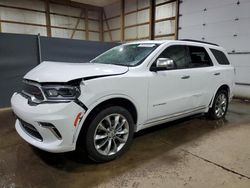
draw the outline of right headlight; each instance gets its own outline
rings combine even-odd
[[[79,87],[75,86],[62,86],[59,85],[55,86],[43,86],[42,88],[45,95],[48,100],[72,100],[77,99],[80,95],[80,91]]]

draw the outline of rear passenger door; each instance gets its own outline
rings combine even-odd
[[[190,90],[192,91],[192,95],[190,97],[190,104],[193,108],[200,107],[207,107],[209,104],[212,97],[213,73],[214,69],[212,61],[207,51],[204,47],[200,46],[193,46],[189,45],[188,47],[187,45],[188,57],[187,55],[188,61],[188,65],[190,72],[189,71],[190,77]]]

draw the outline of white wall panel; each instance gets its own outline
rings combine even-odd
[[[203,18],[197,19],[197,17],[199,17],[203,16],[203,12],[194,12],[193,14],[189,14],[187,17],[187,15],[183,15],[179,17],[179,26],[184,29],[184,28],[189,27],[202,26],[203,22],[204,24],[204,20]]]
[[[247,80],[248,82],[246,83],[250,84],[250,55],[244,54],[245,55],[232,54],[228,56],[230,60],[236,68],[236,82],[242,82],[242,80]]]
[[[237,1],[235,0],[197,0],[184,0],[180,5],[180,10],[181,14],[191,14],[195,12],[203,11],[206,7],[207,10],[209,10],[220,7],[224,7],[232,4],[236,4]]]
[[[55,13],[59,13],[69,15],[76,16],[80,16],[81,11],[80,8],[77,8],[66,6],[55,4],[50,4],[50,11]]]
[[[105,32],[108,28],[107,27],[106,21],[103,22],[103,28]]]
[[[125,8],[124,6],[125,10],[125,13],[132,11],[134,11],[138,8],[135,7],[137,7],[137,3],[136,0],[126,0],[125,3]]]
[[[64,27],[74,28],[77,21],[77,19],[76,18],[68,17],[61,16],[55,15],[51,15],[51,25],[55,26],[59,26]],[[83,24],[78,24],[81,25]]]
[[[35,34],[35,35],[39,33],[43,36],[47,36],[46,29],[45,27],[41,27],[25,25],[17,24],[1,23],[2,27],[2,31],[5,32],[9,33],[13,33],[30,34]]]
[[[125,29],[124,35],[125,33],[125,39],[130,39],[138,37],[137,36],[137,28],[136,27],[130,28]]]
[[[45,14],[43,13],[27,11],[20,10],[8,8],[4,8],[0,7],[0,18],[4,20],[16,21],[21,22],[25,22],[37,24],[41,24],[45,25],[46,23],[45,18]]]
[[[120,1],[117,2],[104,7],[104,10],[106,14],[107,19],[108,18],[121,15],[120,14]],[[120,17],[116,17],[118,18],[109,19],[107,22],[105,21],[104,22],[104,30],[107,30],[107,24],[108,21],[109,28],[111,29],[120,28]],[[111,32],[113,42],[114,41],[119,41],[120,39],[120,30],[116,30]],[[109,32],[105,32],[104,35],[104,41],[111,41],[110,39]]]
[[[138,11],[137,16],[137,23],[139,23],[148,22],[149,20],[149,9],[141,11]]]
[[[93,32],[89,32],[89,40],[95,41],[99,41],[99,33]]]
[[[138,31],[138,37],[140,38],[144,37],[148,37],[149,35],[149,25],[148,24],[146,25],[139,26],[137,27]]]
[[[73,37],[73,39],[75,39],[86,40],[85,36],[86,36],[85,32],[83,31],[76,31]]]
[[[115,18],[108,20],[109,27],[110,29],[119,28],[120,26],[120,17],[116,18]],[[105,27],[107,26],[105,21],[104,23]],[[104,29],[106,30],[108,28]]]
[[[119,41],[120,40],[120,36],[121,34],[120,30],[115,30],[117,31],[113,31],[111,32],[112,36],[112,40],[115,41]]]
[[[88,11],[88,18],[99,19],[99,13],[96,11]]]
[[[245,85],[236,85],[235,88],[235,94],[234,92],[235,96],[245,98],[249,98],[250,94],[250,87]]]
[[[230,21],[234,20],[237,16],[238,15],[237,12],[239,11],[235,11],[236,7],[235,4],[229,4],[228,6],[224,6],[216,8],[210,9],[209,9],[203,13],[204,17],[204,22],[209,23],[214,23],[226,21]],[[219,21],[218,19],[219,17]]]
[[[156,2],[155,0],[156,4],[167,2],[170,0],[156,0]]]
[[[133,25],[137,23],[137,13],[133,13],[133,14],[126,15],[125,18],[125,26]]]
[[[171,17],[175,16],[175,12],[176,8],[175,9],[176,4],[175,2],[173,3],[171,3],[156,7],[156,14],[155,16],[156,20],[159,19]]]
[[[217,43],[225,48],[229,52],[235,51],[236,52],[245,52],[250,53],[250,0],[240,0],[240,4],[237,4],[238,0],[209,0],[211,1],[203,0],[184,0],[180,5],[180,14],[182,15],[179,20],[179,27],[181,28],[179,31],[179,38],[187,38],[199,40],[205,39],[203,40],[207,41]],[[236,82],[250,84],[250,54],[229,55],[232,64],[236,67]],[[236,85],[237,90],[236,93],[239,96],[246,96],[250,97],[250,86],[246,85],[242,86]]]
[[[155,24],[155,35],[159,35],[168,34],[174,33],[175,23],[174,21],[162,21],[164,22],[159,22]]]
[[[166,37],[158,37],[157,40],[174,40],[176,38],[173,36],[170,36]]]
[[[112,39],[112,41],[120,41],[120,30],[114,30],[116,31],[111,31]],[[111,41],[109,34],[109,32],[105,32],[104,35],[104,41],[109,42]]]
[[[72,34],[72,30],[68,30],[60,29],[53,28],[51,29],[52,35],[53,37],[66,38],[70,38]]]
[[[104,34],[104,41],[106,42],[110,42],[111,41],[109,35],[109,34],[110,33],[106,32]]]
[[[37,10],[43,10],[45,9],[44,2],[42,1],[26,0],[0,0],[0,3],[4,5],[14,6],[12,5],[14,5],[18,7],[27,8],[31,8],[31,7]]]
[[[26,23],[46,25],[46,20],[45,13],[41,13],[32,11],[22,10],[11,8],[6,8],[0,7],[0,19],[9,21],[22,22]],[[51,25],[53,26],[69,28],[75,28],[78,19],[69,16],[75,16],[79,17],[81,13],[81,9],[68,6],[66,6],[50,3],[50,11],[53,13],[57,13],[67,15],[70,17],[65,16],[61,16],[52,14],[50,15],[51,21]],[[2,32],[18,33],[29,34],[36,34],[40,33],[41,35],[46,36],[47,34],[46,27],[35,26],[18,24],[8,23],[1,23],[2,28]],[[33,0],[0,0],[0,4],[19,7],[32,9],[36,10],[40,10],[45,11],[45,1]],[[70,38],[72,34],[73,30],[62,29],[52,28],[52,37]],[[90,30],[94,30],[99,31],[99,22],[90,20],[88,24]],[[76,31],[73,38],[76,39],[85,39],[85,31]],[[97,11],[92,11],[92,10],[87,13],[90,18],[98,19],[99,15]],[[94,34],[90,32],[90,40],[99,40],[99,33]],[[77,29],[85,29],[85,22],[82,18],[78,25]],[[84,18],[84,13],[82,15]]]
[[[138,0],[138,9],[145,8],[145,7],[149,7],[150,5],[150,1],[148,0]]]
[[[145,9],[137,12],[125,15],[124,21],[125,26],[129,26],[147,22],[149,22],[149,9]],[[124,32],[125,39],[132,39],[149,37],[149,24],[145,24],[147,25],[135,26],[130,28],[126,28]],[[175,16],[176,7],[176,3],[174,2],[170,3],[156,7],[156,19],[168,18]],[[150,6],[150,0],[125,0],[125,13],[138,10]],[[156,27],[155,31],[156,35],[161,35],[173,33],[175,32],[175,26],[174,21],[165,21],[161,23],[156,23]],[[107,18],[121,14],[120,13],[120,3],[115,3],[104,7],[105,11],[107,15]],[[120,18],[112,19],[108,21],[110,29],[116,28],[120,28]],[[104,35],[105,41],[109,41],[109,35],[107,31]],[[169,1],[167,0],[157,0],[157,4]],[[104,29],[107,30],[106,22],[104,24]],[[113,30],[112,35],[113,40],[117,40],[113,36],[114,31]],[[117,36],[119,41],[120,39],[120,34]],[[114,11],[118,13],[110,14]]]
[[[89,30],[99,31],[99,22],[91,20],[88,20],[88,26]]]
[[[117,2],[104,7],[105,12],[108,19],[109,18],[115,16],[120,15],[120,1]]]

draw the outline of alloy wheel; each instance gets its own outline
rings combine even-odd
[[[224,93],[220,93],[216,100],[215,105],[215,115],[219,118],[223,116],[225,114],[227,106],[227,97]]]
[[[119,114],[110,114],[101,120],[96,128],[94,136],[94,145],[96,150],[102,155],[109,156],[115,154],[121,150],[126,143],[128,139],[129,133],[129,125],[127,120],[123,115]]]

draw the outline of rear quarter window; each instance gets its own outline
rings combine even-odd
[[[223,52],[219,50],[214,49],[210,49],[216,59],[219,64],[224,65],[229,65],[230,64],[229,61],[224,53],[225,52]]]

